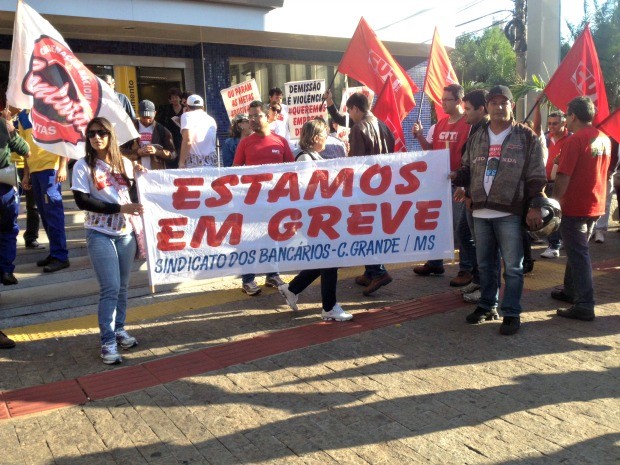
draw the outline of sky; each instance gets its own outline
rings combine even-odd
[[[267,19],[267,29],[273,31],[293,33],[299,32],[306,33],[309,25],[314,34],[345,38],[351,36],[361,16],[363,16],[382,41],[422,43],[431,43],[434,27],[438,26],[443,44],[452,47],[457,35],[468,32],[480,31],[494,22],[511,17],[514,6],[514,0],[434,0],[430,1],[414,0],[357,0],[353,2],[339,2],[335,0],[313,0],[306,9],[299,9],[301,0],[285,0],[284,7],[270,12]],[[567,20],[572,23],[579,23],[583,15],[583,0],[561,0],[562,35],[568,39],[569,34],[565,24]],[[299,21],[300,14],[303,14],[303,22]]]

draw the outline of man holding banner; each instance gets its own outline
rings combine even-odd
[[[269,106],[260,101],[253,101],[249,107],[248,117],[250,122],[250,127],[254,132],[240,141],[236,151],[233,166],[260,165],[288,162],[293,162],[294,158],[288,143],[283,137],[270,132],[267,114]],[[242,279],[242,291],[251,296],[257,295],[262,291],[255,281],[255,274],[243,274]],[[265,286],[277,288],[284,284],[278,273],[267,273],[265,282]]]
[[[346,103],[349,116],[354,125],[351,130],[349,137],[350,145],[350,156],[361,156],[366,155],[389,154],[394,152],[395,138],[387,126],[370,112],[368,99],[363,93],[355,93],[349,97]],[[363,295],[369,296],[381,287],[391,283],[392,279],[382,263],[373,265],[366,265],[364,274],[355,278],[356,284],[364,286]]]

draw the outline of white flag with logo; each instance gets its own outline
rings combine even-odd
[[[130,117],[126,114],[113,89],[96,76],[77,59],[58,31],[34,10],[23,2],[18,1],[15,19],[7,100],[10,105],[22,109],[30,109],[33,140],[41,147],[53,153],[75,159],[84,157],[85,129],[89,121],[95,116],[107,118],[114,126],[119,143],[124,143],[139,136]]]

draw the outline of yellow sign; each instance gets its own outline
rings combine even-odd
[[[137,85],[137,80],[136,67],[130,66],[114,66],[115,90],[124,94],[128,97],[135,112],[138,113],[138,105],[139,99]]]

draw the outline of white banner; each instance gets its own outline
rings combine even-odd
[[[112,88],[96,76],[77,59],[60,34],[52,25],[24,2],[18,0],[15,18],[7,98],[8,104],[21,109],[31,109],[32,133],[35,143],[50,152],[76,159],[84,157],[84,131],[89,121],[96,116],[105,117],[114,125],[117,138],[121,144],[139,136],[132,121],[125,112]]]
[[[145,208],[145,231],[147,243],[151,285],[250,273],[280,272],[308,269],[453,258],[453,233],[448,150],[440,150],[258,166],[149,171],[138,177],[139,199]]]
[[[250,103],[255,100],[261,100],[259,89],[255,80],[252,79],[222,90],[221,91],[222,98],[229,118],[230,119],[239,114],[245,114],[247,115]]]
[[[325,92],[325,81],[321,79],[313,80],[290,82],[284,84],[284,98],[283,102],[288,106],[288,124],[291,140],[299,140],[301,129],[304,123],[317,117],[321,117],[327,122],[327,107],[323,100],[323,96]]]

